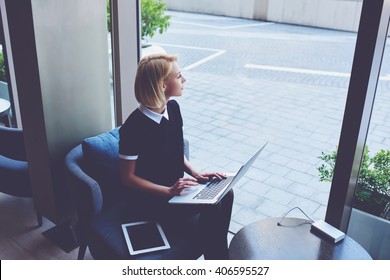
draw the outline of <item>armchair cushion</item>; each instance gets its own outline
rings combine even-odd
[[[112,130],[84,140],[82,146],[85,162],[85,166],[88,174],[90,174],[99,184],[101,188],[103,199],[103,207],[109,206],[122,197],[125,189],[122,184],[120,175],[118,151],[119,127]]]

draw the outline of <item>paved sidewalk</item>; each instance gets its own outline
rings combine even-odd
[[[331,184],[319,182],[317,168],[320,164],[318,157],[322,151],[330,152],[338,145],[349,79],[347,74],[351,67],[356,34],[352,33],[220,17],[172,12],[172,25],[166,34],[158,36],[152,40],[159,44],[170,53],[179,54],[179,63],[187,80],[183,96],[177,99],[181,107],[184,120],[185,137],[189,139],[191,162],[201,170],[236,171],[266,140],[270,142],[253,167],[235,188],[235,200],[230,231],[235,232],[248,223],[268,217],[279,217],[292,208],[298,206],[313,219],[324,219]],[[368,143],[371,150],[390,149],[390,105],[389,82],[384,73],[379,85]],[[296,210],[289,215],[304,218],[303,214]],[[383,74],[390,63],[384,62]]]
[[[315,87],[306,86],[304,95],[299,91],[291,91],[292,84],[284,84],[267,81],[252,81],[208,74],[187,73],[188,84],[185,89],[184,96],[178,99],[181,105],[184,122],[185,135],[190,141],[191,160],[194,165],[204,170],[235,171],[268,139],[270,142],[253,167],[235,189],[236,194],[231,229],[233,233],[243,226],[255,220],[267,217],[279,217],[293,207],[298,206],[310,216],[317,219],[324,219],[330,184],[319,182],[316,168],[319,164],[318,156],[322,150],[329,151],[337,145],[340,123],[337,118],[342,119],[342,110],[334,110],[332,119],[324,112],[331,110],[333,105],[343,98],[342,92],[338,98],[327,97],[335,101],[327,106],[322,91]],[[246,101],[242,100],[244,93]],[[303,101],[306,106],[301,106]]]

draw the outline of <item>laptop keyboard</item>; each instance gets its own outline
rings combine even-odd
[[[231,182],[234,177],[232,176],[221,180],[217,178],[212,179],[206,186],[206,187],[195,196],[194,199],[212,199],[217,196],[222,189],[228,184]]]

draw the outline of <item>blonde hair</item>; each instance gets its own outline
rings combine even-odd
[[[168,77],[172,70],[172,64],[177,61],[177,57],[172,55],[164,54],[157,54],[153,55],[150,55],[143,58],[138,65],[134,88],[135,92],[135,96],[138,102],[143,105],[150,108],[159,108],[166,103],[166,99],[163,87],[163,83]]]

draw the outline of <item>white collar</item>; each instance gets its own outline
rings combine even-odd
[[[169,119],[168,113],[167,111],[167,107],[162,114],[157,113],[153,111],[141,104],[140,104],[138,108],[143,114],[152,120],[159,124],[160,124],[162,118],[165,117],[168,121]]]

